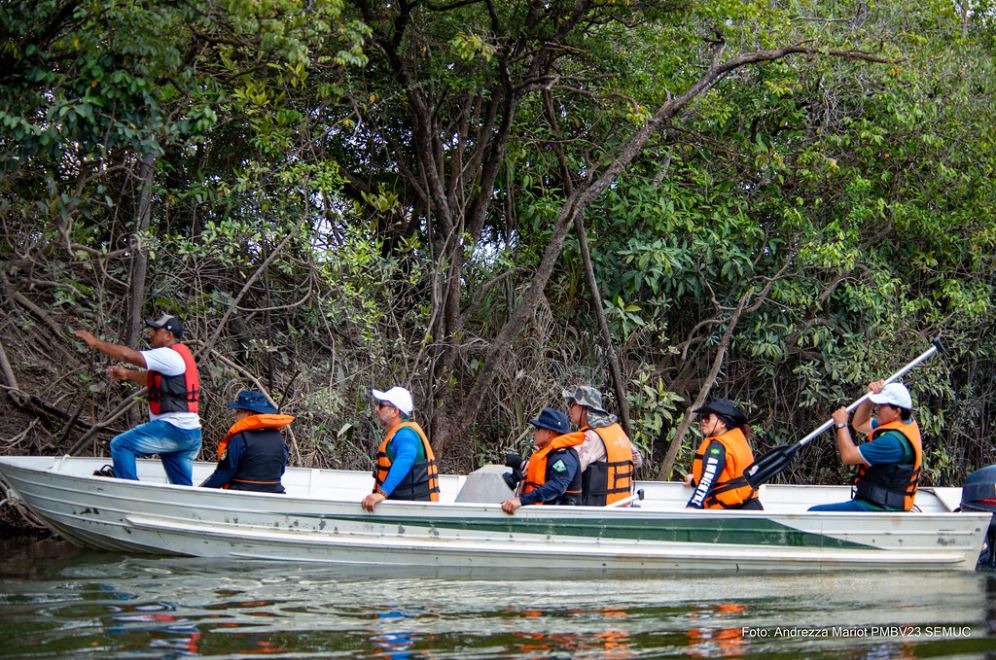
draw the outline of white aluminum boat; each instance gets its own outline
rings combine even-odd
[[[762,486],[759,492],[765,511],[704,511],[683,508],[692,491],[678,482],[640,482],[647,497],[635,507],[612,508],[543,506],[522,507],[512,516],[500,511],[501,492],[480,486],[502,486],[497,465],[466,476],[444,475],[440,477],[440,503],[382,502],[373,514],[363,511],[358,503],[373,485],[368,472],[289,468],[283,479],[287,495],[262,494],[169,485],[158,460],[139,461],[140,482],[93,476],[107,458],[0,457],[0,477],[11,500],[21,502],[52,529],[76,544],[105,550],[205,557],[256,559],[417,568],[500,569],[517,573],[558,567],[563,570],[620,574],[661,573],[674,570],[824,571],[862,569],[974,570],[991,516],[985,513],[956,513],[961,488],[922,488],[917,494],[917,511],[906,513],[807,513],[810,505],[849,499],[848,486]],[[198,483],[214,470],[214,464],[196,463],[193,483]]]

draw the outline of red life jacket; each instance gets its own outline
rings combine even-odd
[[[196,362],[188,347],[180,342],[168,347],[180,355],[186,366],[184,373],[174,376],[166,376],[152,369],[147,372],[147,382],[150,412],[157,415],[170,412],[184,412],[197,413],[199,408],[199,374]]]
[[[883,508],[910,511],[913,506],[922,464],[922,442],[919,428],[915,420],[907,423],[896,420],[876,427],[869,436],[872,441],[883,433],[890,430],[898,431],[907,439],[914,451],[914,463],[883,463],[870,466],[859,465],[854,484],[856,496]]]

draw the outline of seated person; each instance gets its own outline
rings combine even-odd
[[[746,415],[730,400],[715,398],[693,412],[702,414],[699,420],[704,437],[693,459],[692,473],[685,476],[685,484],[696,488],[685,508],[736,509],[763,509],[756,492],[743,477],[743,471],[755,461],[748,441],[751,434]]]
[[[581,496],[581,475],[579,458],[575,448],[584,441],[584,432],[570,432],[569,420],[564,413],[552,408],[544,408],[538,417],[529,422],[534,428],[534,444],[536,449],[528,459],[523,482],[520,486],[521,494],[517,497],[505,500],[501,505],[504,512],[511,514],[521,506],[539,504],[572,505],[579,504]]]
[[[414,409],[412,394],[405,387],[395,386],[385,391],[371,389],[374,417],[386,434],[377,451],[375,467],[373,473],[374,482],[373,491],[362,499],[361,505],[364,510],[373,512],[378,504],[386,499],[399,500],[437,502],[439,497],[438,468],[431,445],[421,426],[411,419]]]
[[[563,392],[569,418],[585,436],[584,442],[577,448],[582,474],[582,506],[606,506],[628,498],[631,494],[635,468],[642,466],[642,456],[629,439],[615,417],[604,410],[601,393],[591,386],[580,386]]]
[[[844,406],[833,412],[837,448],[844,464],[857,466],[853,499],[845,502],[813,506],[809,511],[908,511],[912,509],[922,464],[922,448],[920,431],[916,421],[912,419],[912,398],[906,387],[899,383],[885,384],[882,380],[869,383],[869,397],[855,409],[852,425],[856,431],[866,435],[870,440],[859,447],[854,444],[847,426],[848,412]]]
[[[218,444],[218,468],[199,486],[203,487],[274,493],[285,493],[281,480],[289,457],[288,448],[279,430],[289,425],[295,417],[278,413],[276,409],[260,391],[246,390],[240,393],[236,401],[226,404],[234,413],[236,421]]]

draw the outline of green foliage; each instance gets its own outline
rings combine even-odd
[[[722,42],[724,61],[755,49],[812,43],[816,54],[736,70],[701,94],[585,211],[584,220],[609,329],[624,368],[635,439],[653,461],[661,460],[683,411],[704,385],[728,328],[735,324],[711,391],[736,399],[751,411],[760,449],[799,438],[867,384],[921,351],[927,336],[942,334],[954,355],[909,377],[928,440],[927,473],[933,482],[955,483],[965,467],[992,462],[993,256],[996,251],[992,11],[961,13],[949,2],[599,2],[588,5],[507,3],[344,3],[338,0],[225,3],[13,1],[0,15],[0,251],[3,304],[24,295],[62,323],[98,326],[109,338],[125,336],[136,249],[150,258],[145,312],[164,308],[185,314],[198,342],[205,342],[232,311],[215,348],[239,369],[205,355],[210,406],[253,375],[299,416],[301,461],[366,467],[374,430],[366,411],[369,386],[406,383],[438,428],[450,426],[491,345],[532,280],[569,195],[595,178],[662,104],[696,83]],[[452,453],[462,470],[520,443],[524,419],[576,380],[605,383],[605,359],[578,244],[571,236],[526,330],[515,338],[469,434]],[[52,387],[94,387],[88,406],[107,406],[107,390],[84,367]],[[797,474],[839,481],[845,473],[814,448]],[[20,375],[46,373],[51,337],[14,367]],[[830,57],[830,50],[857,49],[888,61],[879,64]],[[18,329],[26,345],[48,326],[27,316]],[[139,214],[146,180],[152,211],[144,228]],[[223,431],[224,420],[212,414],[209,433]]]

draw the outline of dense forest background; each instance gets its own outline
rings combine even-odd
[[[445,470],[465,472],[529,444],[527,419],[545,405],[561,405],[560,388],[587,382],[601,387],[647,457],[642,478],[666,477],[686,468],[696,441],[690,408],[710,395],[734,398],[751,414],[757,451],[797,439],[940,336],[949,351],[906,377],[926,435],[926,483],[958,484],[970,469],[996,462],[994,412],[996,193],[994,107],[996,8],[990,0],[768,0],[432,0],[256,0],[252,1],[14,0],[0,5],[0,410],[3,453],[106,455],[106,442],[145,414],[140,392],[102,376],[106,361],[71,336],[81,326],[110,341],[144,347],[143,317],[166,312],[182,317],[202,372],[206,460],[231,421],[222,405],[244,387],[260,387],[296,419],[292,436],[294,464],[369,469],[379,436],[370,413],[370,387],[408,386]],[[828,435],[799,454],[786,482],[841,482],[846,476]]]

